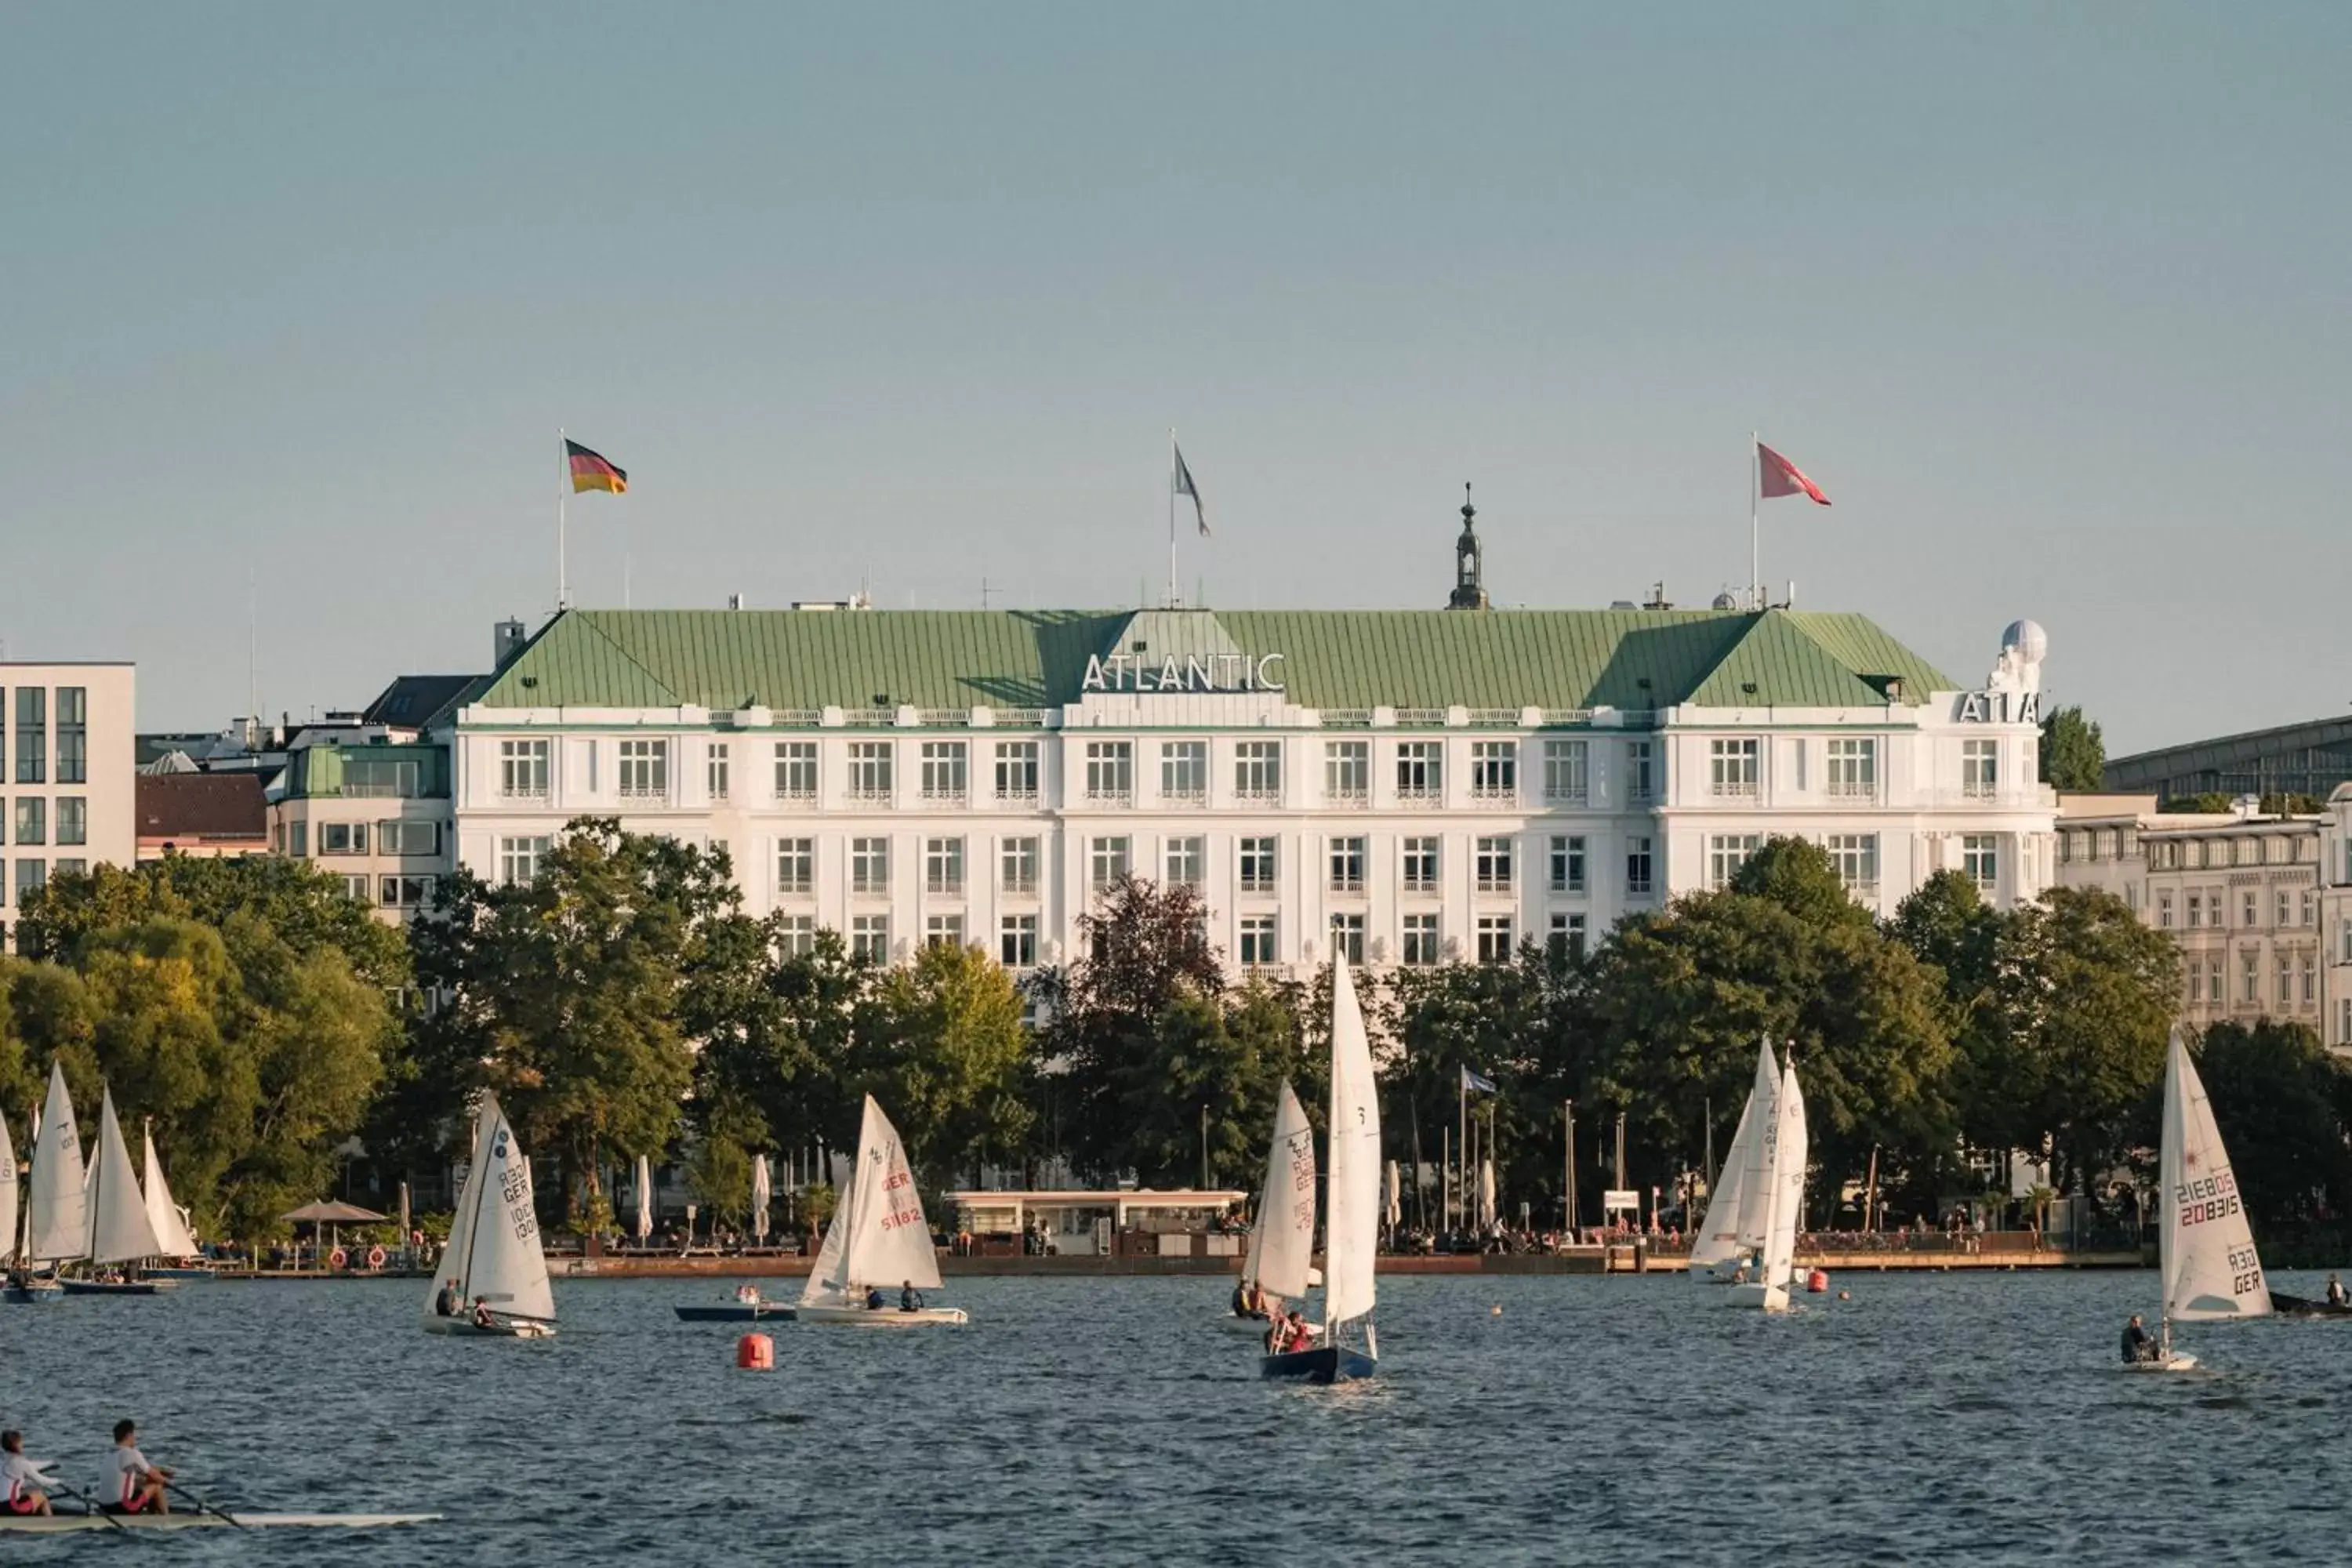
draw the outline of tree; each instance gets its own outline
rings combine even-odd
[[[886,972],[876,989],[877,1023],[858,1075],[870,1092],[889,1108],[918,1174],[936,1192],[990,1157],[1009,1163],[1025,1144],[1034,1116],[1021,1094],[1029,1054],[1023,999],[1010,973],[975,946],[926,945],[910,966]]]
[[[2101,725],[2086,719],[2080,706],[2070,706],[2053,710],[2042,721],[2039,751],[2041,781],[2062,792],[2095,792],[2102,787],[2105,758]]]
[[[2305,1025],[2264,1019],[2249,1024],[2223,1023],[2207,1027],[2197,1049],[2199,1068],[2250,1219],[2261,1238],[2352,1209],[2352,1159],[2339,1107],[2352,1083],[2352,1074],[2320,1045],[2314,1032]]]

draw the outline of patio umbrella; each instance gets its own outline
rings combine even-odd
[[[767,1156],[763,1153],[755,1156],[751,1175],[751,1229],[755,1241],[763,1243],[769,1231],[769,1208],[772,1197],[771,1173]]]
[[[653,1203],[649,1159],[641,1154],[636,1160],[635,1183],[636,1197],[635,1235],[641,1244],[649,1238],[653,1230]]]
[[[311,1223],[314,1226],[314,1248],[323,1259],[331,1245],[339,1245],[339,1226],[343,1223],[363,1224],[382,1222],[386,1215],[341,1201],[321,1201],[303,1205],[280,1215],[281,1219],[294,1223]],[[331,1243],[322,1247],[320,1232],[336,1226]]]

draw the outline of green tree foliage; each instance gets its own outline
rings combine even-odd
[[[2105,756],[2101,726],[2086,719],[2080,707],[2071,706],[2053,710],[2042,721],[2039,751],[2041,781],[2062,792],[2095,792],[2102,787]]]
[[[2223,1023],[2207,1028],[2197,1049],[2199,1069],[2257,1238],[2352,1210],[2352,1149],[2347,1147],[2343,1109],[2352,1084],[2352,1073],[2325,1049],[2307,1026],[2264,1019],[2249,1024]]]
[[[1034,1115],[1023,1095],[1029,1056],[1023,999],[1009,973],[974,947],[940,944],[925,947],[911,965],[883,973],[875,994],[876,1022],[858,1077],[891,1113],[919,1177],[935,1191],[989,1159],[1009,1163],[1024,1148]]]

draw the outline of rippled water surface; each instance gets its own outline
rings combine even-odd
[[[2153,1275],[1844,1276],[1852,1294],[1775,1321],[1722,1307],[1720,1291],[1678,1279],[1393,1278],[1381,1281],[1380,1379],[1331,1391],[1261,1383],[1252,1342],[1216,1324],[1225,1286],[1214,1279],[955,1279],[942,1295],[974,1312],[971,1328],[894,1333],[774,1324],[775,1372],[733,1369],[734,1325],[677,1323],[670,1304],[724,1300],[730,1287],[707,1281],[559,1282],[560,1338],[542,1343],[432,1339],[415,1329],[422,1283],[194,1284],[171,1299],[0,1308],[0,1415],[72,1479],[94,1479],[118,1415],[139,1418],[149,1454],[220,1503],[276,1510],[442,1510],[446,1523],[343,1537],[293,1531],[0,1540],[9,1561],[91,1560],[105,1552],[198,1563],[1510,1563],[2342,1562],[2352,1558],[2344,1412],[2352,1395],[2352,1322],[2221,1324],[2183,1335],[2211,1371],[2169,1378],[2121,1373],[2113,1345],[2124,1314],[2152,1309]]]

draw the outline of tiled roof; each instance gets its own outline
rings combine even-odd
[[[704,706],[714,709],[1053,707],[1076,700],[1088,658],[1146,645],[1152,657],[1227,649],[1281,654],[1287,691],[1299,705],[1328,710],[1447,707],[1646,710],[1686,702],[1725,706],[1857,706],[1884,702],[1885,679],[1900,679],[1907,700],[1953,687],[1949,679],[1863,616],[1816,612],[1602,611],[572,611],[559,616],[470,700],[491,708]]]
[[[362,722],[406,729],[422,729],[486,680],[478,675],[409,675],[397,678],[362,712]]]
[[[263,780],[257,773],[244,773],[140,774],[134,783],[138,837],[205,841],[264,837],[268,827]]]

